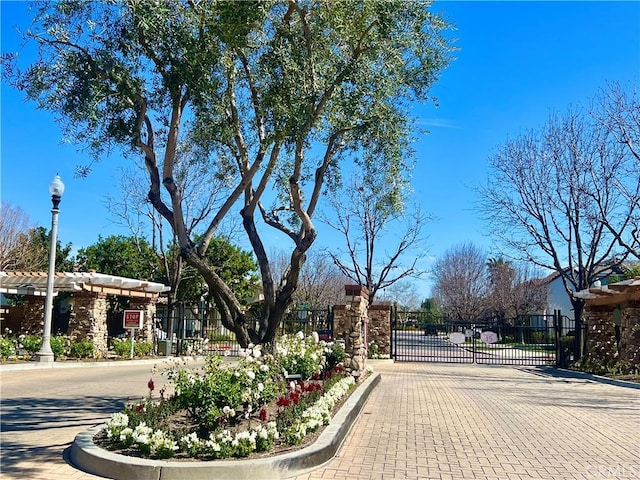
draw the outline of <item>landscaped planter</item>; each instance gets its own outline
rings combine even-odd
[[[258,459],[244,459],[201,461],[190,461],[152,460],[127,456],[111,452],[95,445],[92,438],[103,429],[104,425],[94,427],[77,435],[71,448],[70,459],[75,466],[87,472],[118,480],[180,480],[219,479],[230,480],[253,479],[268,480],[292,477],[317,467],[329,460],[335,455],[366,402],[370,393],[381,380],[380,374],[373,373],[352,393],[314,443],[302,449],[287,453]]]

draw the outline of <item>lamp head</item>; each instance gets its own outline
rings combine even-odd
[[[65,187],[59,175],[57,173],[53,180],[50,184],[49,186],[49,190],[52,196],[56,196],[60,197],[64,193]]]

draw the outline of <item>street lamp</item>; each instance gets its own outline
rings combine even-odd
[[[49,187],[53,207],[51,211],[52,215],[52,222],[47,281],[42,347],[36,354],[36,361],[46,363],[54,362],[54,355],[50,343],[51,328],[52,320],[53,292],[53,287],[55,272],[55,264],[57,240],[57,233],[59,206],[64,189],[64,185],[57,173]]]

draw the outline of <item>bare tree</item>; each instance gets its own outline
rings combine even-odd
[[[337,268],[323,252],[310,251],[301,271],[298,288],[293,296],[293,302],[298,305],[307,303],[313,310],[344,303],[344,286],[349,281]],[[287,255],[283,252],[274,252],[271,256],[274,260],[274,275],[281,279],[287,267]]]
[[[0,205],[0,270],[23,270],[27,271],[43,269],[46,265],[47,259],[47,251],[40,242],[33,242],[32,237],[35,227],[30,221],[28,215],[19,207],[3,201]]]
[[[617,253],[618,238],[624,238],[630,227],[638,197],[640,177],[627,177],[630,158],[627,150],[619,142],[613,142],[602,125],[580,109],[570,109],[565,115],[552,115],[544,128],[526,133],[505,142],[489,160],[490,176],[486,186],[480,188],[482,212],[491,224],[493,235],[521,260],[558,272],[571,299],[579,332],[584,300],[572,297],[572,291],[588,288],[601,271],[611,267],[610,259]],[[619,182],[624,182],[626,190],[633,196],[633,202],[620,192]],[[623,251],[616,261],[621,262],[627,253]]]
[[[618,189],[625,200],[631,213],[628,220],[630,228],[621,230],[618,225],[621,218],[606,213],[600,202],[595,201],[598,208],[596,213],[597,219],[602,222],[610,234],[614,236],[620,245],[636,258],[640,260],[640,204],[637,184],[622,180],[632,178],[640,178],[640,100],[635,86],[628,89],[623,88],[619,83],[614,83],[600,90],[594,101],[590,112],[593,118],[603,127],[606,141],[612,143],[621,150],[619,155],[636,161],[625,161],[624,167],[626,171],[624,177],[611,179],[613,186]]]
[[[425,241],[420,235],[428,217],[422,213],[417,205],[408,212],[404,200],[404,194],[397,184],[387,184],[384,178],[372,182],[373,175],[365,175],[363,180],[354,180],[345,190],[344,195],[331,198],[332,216],[325,215],[323,219],[328,225],[341,234],[345,241],[345,248],[327,249],[327,253],[343,274],[358,284],[368,288],[370,303],[374,303],[377,293],[404,279],[418,278],[425,272],[418,267],[420,260],[426,256]],[[384,250],[383,244],[389,248]]]
[[[490,292],[488,298],[488,306],[490,313],[500,321],[504,322],[505,318],[510,315],[510,308],[515,274],[515,270],[510,262],[501,257],[489,258],[486,264],[490,283]]]
[[[408,280],[402,280],[395,283],[382,291],[378,298],[381,300],[386,301],[393,302],[404,310],[409,311],[418,311],[422,302],[422,299],[418,291],[417,285],[413,282]]]
[[[547,304],[549,291],[549,287],[547,283],[543,282],[543,275],[541,270],[530,264],[520,262],[514,266],[514,276],[512,289],[510,306],[514,317],[542,312]]]
[[[459,321],[471,321],[478,320],[487,313],[487,300],[490,282],[487,274],[486,261],[487,256],[483,250],[471,243],[465,243],[453,247],[446,251],[435,263],[433,270],[435,281],[433,295],[437,297],[441,305],[444,318]]]

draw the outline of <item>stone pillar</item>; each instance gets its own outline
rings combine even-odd
[[[70,302],[73,307],[67,332],[68,335],[73,337],[77,340],[90,339],[94,345],[94,355],[98,358],[106,358],[108,349],[107,344],[107,295],[102,293],[82,292],[74,292],[73,296]]]
[[[376,352],[379,358],[389,358],[390,354],[391,328],[391,305],[379,304],[369,305],[368,312],[367,346],[371,352]]]
[[[141,331],[136,332],[138,338],[146,342],[153,342],[154,338],[154,325],[156,310],[157,298],[133,297],[130,300],[128,309],[135,310],[140,310],[144,312],[143,317],[143,327]]]
[[[342,306],[336,306],[334,309],[334,338],[344,340],[346,353],[345,366],[350,373],[356,377],[360,376],[364,371],[366,367],[367,349],[366,341],[368,298],[368,291],[364,286],[354,285],[345,285],[346,305]]]
[[[616,306],[589,306],[586,311],[587,323],[588,327],[587,332],[587,358],[603,364],[615,363],[618,359],[618,350],[613,319],[613,311]]]
[[[629,362],[634,365],[640,366],[640,301],[630,301],[623,305],[623,309],[621,322],[620,341],[620,360]]]

